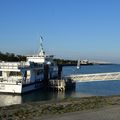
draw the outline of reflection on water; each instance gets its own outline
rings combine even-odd
[[[3,106],[15,104],[19,104],[29,102],[40,101],[55,100],[59,100],[63,99],[67,97],[67,98],[74,97],[81,97],[98,96],[105,95],[103,96],[110,95],[120,95],[120,81],[118,80],[114,81],[102,81],[81,83],[76,83],[76,88],[72,90],[68,90],[65,92],[59,92],[45,91],[39,90],[24,94],[20,96],[21,95],[8,95],[0,94],[0,106]],[[93,66],[82,66],[80,70],[76,70],[76,67],[64,67],[63,72],[64,75],[66,75],[78,73],[87,73],[104,72],[119,72],[120,70],[120,65],[95,65]]]
[[[68,90],[64,92],[60,92],[46,91],[40,91],[42,90],[35,91],[21,95],[22,96],[18,95],[5,95],[1,94],[0,97],[0,106],[12,105],[13,104],[18,104],[30,102],[40,101],[57,100],[55,101],[61,100],[65,98],[73,98],[77,97],[78,98],[82,97],[99,96],[117,95],[120,95],[120,81],[118,80],[114,81],[98,81],[96,82],[76,83],[76,88],[72,90]]]
[[[18,104],[30,102],[41,101],[55,100],[57,100],[55,101],[60,100],[65,98],[65,92],[59,92],[45,91],[37,90],[39,91],[35,91],[21,95],[17,95],[5,94],[0,94],[0,106],[6,106],[16,104]]]
[[[65,98],[65,92],[57,92],[49,91],[45,91],[37,90],[39,91],[35,91],[28,93],[22,95],[22,102],[25,103],[26,102],[39,101],[54,100],[59,100]]]
[[[3,95],[5,94],[0,94],[0,106],[6,106],[16,104],[21,104],[22,103],[22,99],[21,95],[12,95],[8,94],[10,95],[7,94]]]

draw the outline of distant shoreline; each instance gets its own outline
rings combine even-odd
[[[62,64],[62,66],[77,66],[77,64]],[[79,65],[85,66],[90,65],[94,65],[92,64],[81,64]]]
[[[103,64],[105,63],[98,64],[91,63],[87,64],[80,64],[80,66],[84,66],[95,65],[118,65],[116,64],[111,64],[113,63],[107,64],[109,63],[105,64],[107,63]],[[62,64],[62,66],[78,66],[75,64]]]

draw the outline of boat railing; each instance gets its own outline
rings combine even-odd
[[[20,78],[8,77],[3,77],[5,78],[1,77],[0,78],[0,82],[3,83],[8,83],[17,84],[22,82],[22,79]]]
[[[42,68],[42,70],[44,66],[45,65],[36,63],[30,62],[32,63],[26,62],[1,62],[0,65],[0,69],[15,69],[28,68]]]
[[[17,77],[12,76],[10,77],[0,77],[0,83],[4,83],[9,84],[7,83],[16,84],[20,83],[25,84],[29,84],[30,83],[30,79],[28,78],[29,79],[25,79],[21,77],[17,76]]]
[[[65,86],[65,81],[63,80],[49,80],[49,84],[52,86]]]
[[[27,66],[29,64],[25,62],[1,62],[0,65],[0,69],[17,69],[21,66],[22,67],[23,66]]]

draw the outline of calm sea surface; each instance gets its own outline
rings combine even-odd
[[[61,92],[57,93],[58,92],[52,92],[42,91],[40,90],[28,93],[21,96],[22,95],[8,95],[0,94],[0,106],[3,106],[15,104],[19,104],[29,102],[41,101],[54,100],[58,100],[68,97],[66,98],[73,97],[77,97],[100,96],[116,95],[120,95],[120,81],[118,80],[112,81],[105,81],[89,82],[83,83],[85,82],[80,83],[76,83],[76,88],[74,90],[70,90],[65,92]],[[77,74],[82,73],[80,74],[95,73],[112,72],[120,72],[120,65],[90,65],[88,66],[81,66],[81,69],[79,70],[77,70],[75,66],[71,66],[65,67],[63,69],[63,75]]]

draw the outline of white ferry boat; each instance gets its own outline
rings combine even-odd
[[[43,88],[44,86],[44,81],[46,80],[45,75],[46,74],[45,67],[46,65],[49,69],[48,70],[48,76],[47,74],[48,79],[52,79],[56,77],[57,77],[58,73],[58,68],[55,64],[53,60],[53,56],[47,56],[44,51],[43,48],[42,41],[40,45],[41,46],[41,50],[40,50],[38,55],[32,56],[28,56],[26,62],[3,62],[5,61],[0,62],[0,73],[1,71],[0,78],[0,94],[1,92],[6,93],[17,93],[19,94],[31,91],[36,89]]]

